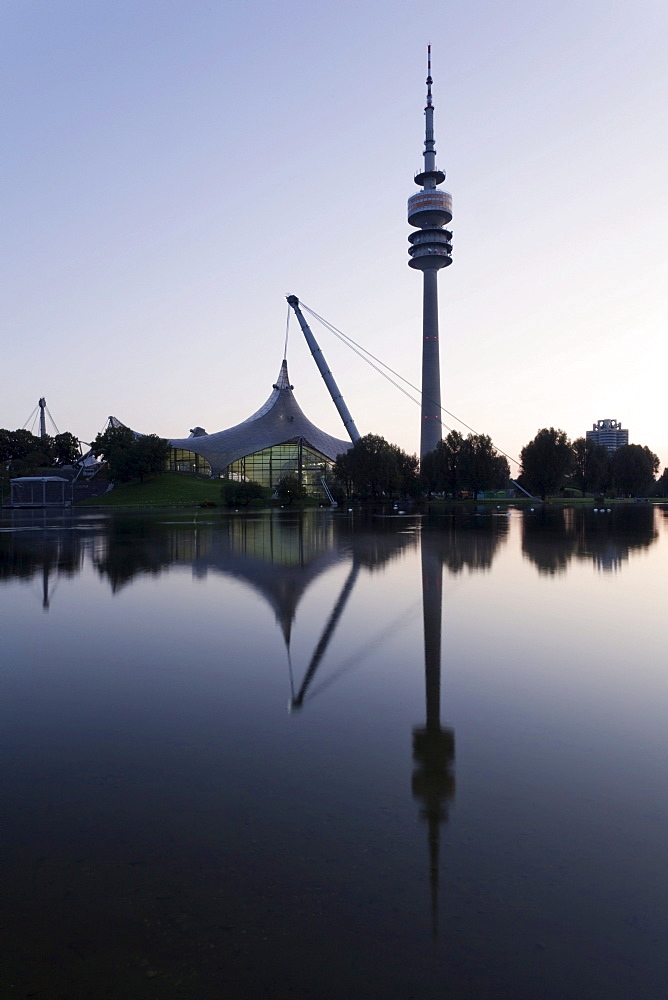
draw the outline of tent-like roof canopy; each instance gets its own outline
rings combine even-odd
[[[225,430],[211,434],[202,433],[202,428],[195,428],[188,438],[169,440],[172,447],[191,451],[205,458],[211,466],[214,475],[219,474],[232,463],[252,453],[302,438],[305,444],[326,457],[333,460],[352,446],[352,442],[338,439],[321,430],[308,420],[296,401],[289,380],[286,360],[283,360],[278,378],[272,393],[262,407],[240,424]]]

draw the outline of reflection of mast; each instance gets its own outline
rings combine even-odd
[[[42,584],[43,595],[42,604],[43,610],[48,611],[50,606],[49,591],[50,569],[50,564],[45,561],[43,565]]]
[[[447,804],[454,797],[455,781],[452,771],[455,750],[453,730],[441,727],[440,718],[441,623],[442,603],[442,563],[434,549],[428,546],[425,531],[421,536],[426,697],[426,726],[413,729],[413,758],[416,765],[412,780],[413,795],[422,801],[421,817],[428,822],[432,924],[434,937],[437,933],[440,841],[440,824],[447,820]]]
[[[358,575],[360,564],[354,559],[348,576],[316,647],[301,685],[297,694],[291,698],[290,708],[300,708],[322,658],[326,651],[330,641],[353,589]]]

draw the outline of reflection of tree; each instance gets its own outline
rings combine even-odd
[[[566,514],[571,514],[572,510],[566,511],[562,508],[552,508],[540,507],[533,511],[524,511],[522,521],[522,551],[537,567],[540,573],[554,575],[565,571],[572,557],[576,543],[571,517],[566,518]]]
[[[337,517],[334,521],[334,534],[337,547],[343,551],[348,550],[359,565],[371,571],[384,567],[392,560],[398,558],[407,548],[416,546],[418,537],[415,531],[416,519],[410,517],[402,518],[393,516],[363,517],[356,516],[354,521],[344,517]]]
[[[542,508],[533,512],[524,511],[522,523],[522,549],[528,558],[535,563],[541,573],[553,574],[565,571],[572,559],[591,560],[596,568],[602,571],[610,571],[620,567],[628,559],[631,552],[648,547],[659,538],[654,521],[654,511],[651,505],[616,505],[603,513],[590,507],[564,508]]]
[[[632,552],[651,546],[658,538],[653,509],[650,504],[611,507],[611,513],[595,514],[591,511],[578,511],[580,517],[575,519],[575,528],[577,536],[576,557],[583,559],[592,559],[597,569],[605,571],[621,568],[621,564],[627,560]]]
[[[504,515],[467,513],[462,515],[448,515],[444,517],[432,518],[423,522],[423,538],[425,531],[429,532],[430,544],[443,564],[454,574],[461,572],[465,569],[472,571],[481,571],[490,569],[498,547],[508,539],[508,518]]]
[[[140,574],[157,575],[174,560],[174,539],[179,537],[173,525],[166,525],[154,519],[133,515],[117,515],[102,523],[103,544],[94,557],[94,562],[100,575],[108,578],[114,594]],[[191,535],[192,527],[188,525],[187,534]]]
[[[442,592],[442,554],[434,543],[434,536],[423,533],[421,541],[422,562],[426,714],[426,725],[413,729],[413,758],[416,765],[412,780],[413,795],[422,802],[421,816],[428,824],[432,926],[434,936],[437,930],[440,848],[440,825],[448,819],[448,805],[455,794],[455,779],[452,771],[455,753],[454,730],[441,727],[440,714],[441,641]]]

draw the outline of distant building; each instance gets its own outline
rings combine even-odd
[[[608,452],[613,452],[620,447],[628,444],[628,430],[622,428],[619,421],[612,419],[603,419],[594,424],[592,430],[586,432],[586,436],[587,440],[593,440],[594,442],[607,448]]]

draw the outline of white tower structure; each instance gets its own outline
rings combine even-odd
[[[423,342],[422,365],[422,407],[420,457],[434,450],[442,436],[437,274],[438,270],[452,263],[452,232],[442,228],[452,220],[452,199],[450,194],[437,188],[445,179],[445,172],[437,169],[433,122],[434,109],[432,101],[431,48],[429,44],[428,52],[427,99],[425,118],[424,169],[416,174],[414,180],[423,190],[408,199],[408,222],[419,230],[409,236],[409,266],[423,271]]]

